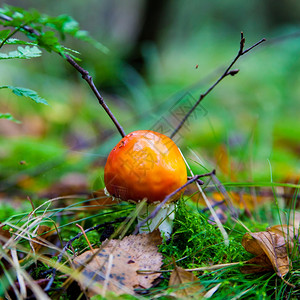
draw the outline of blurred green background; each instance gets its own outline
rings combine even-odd
[[[240,32],[244,32],[247,48],[264,37],[267,41],[241,58],[235,66],[241,70],[235,77],[228,77],[202,102],[202,107],[175,139],[196,173],[205,172],[200,162],[208,169],[216,168],[221,181],[254,182],[269,182],[272,176],[274,181],[283,182],[290,176],[297,177],[300,171],[299,153],[300,149],[300,124],[298,119],[300,88],[300,2],[289,0],[284,1],[258,0],[243,2],[235,0],[195,1],[126,0],[122,1],[102,0],[73,1],[18,0],[5,3],[29,9],[33,8],[52,16],[67,14],[79,22],[80,26],[108,48],[109,52],[105,54],[86,43],[68,38],[63,44],[80,52],[81,65],[89,71],[107,103],[127,132],[139,129],[154,129],[163,124],[169,131],[177,125],[172,108],[178,107],[184,110],[214,83],[230,63],[239,50]],[[0,191],[1,195],[31,193],[51,190],[51,186],[71,174],[77,174],[77,179],[91,190],[103,187],[102,175],[106,157],[120,136],[86,84],[71,66],[56,54],[43,51],[42,57],[29,60],[2,60],[0,64],[0,84],[26,87],[36,91],[51,104],[46,106],[22,99],[5,90],[0,90],[0,112],[12,114],[21,124],[0,119]]]

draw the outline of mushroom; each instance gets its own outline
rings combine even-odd
[[[182,186],[187,182],[187,172],[184,160],[180,151],[174,142],[168,137],[163,134],[148,130],[139,130],[126,135],[111,151],[107,159],[104,172],[104,180],[107,192],[112,196],[122,200],[137,203],[146,198],[146,204],[138,215],[138,221],[140,222],[146,219],[157,206],[160,203],[170,194]],[[162,235],[164,234],[167,238],[171,235],[174,216],[174,201],[178,199],[182,193],[184,189],[177,193],[160,209],[158,214],[153,218],[147,221],[139,230],[139,232],[151,232],[158,227]]]

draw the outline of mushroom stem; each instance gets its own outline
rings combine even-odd
[[[147,220],[145,224],[139,228],[139,233],[148,233],[153,231],[158,228],[161,233],[161,236],[163,236],[167,238],[167,239],[170,238],[172,232],[173,226],[173,222],[175,215],[174,210],[175,212],[175,205],[174,203],[170,203],[165,205],[159,210],[159,212],[152,218]],[[139,223],[143,221],[154,211],[157,206],[158,205],[149,204],[151,205],[146,204],[142,209],[138,215],[137,218]]]

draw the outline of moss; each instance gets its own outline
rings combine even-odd
[[[174,232],[171,241],[160,246],[160,250],[164,255],[166,257],[165,262],[167,264],[172,262],[172,259],[179,260],[177,264],[185,268],[191,268],[214,264],[229,263],[239,261],[244,261],[249,255],[244,249],[241,244],[241,233],[232,231],[230,235],[230,242],[228,246],[225,245],[223,237],[218,227],[209,223],[207,217],[203,214],[194,211],[190,211],[185,202],[182,200],[177,204],[176,216],[174,222]]]

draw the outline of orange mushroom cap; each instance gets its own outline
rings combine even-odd
[[[104,177],[106,188],[111,195],[125,201],[130,200],[137,202],[147,197],[147,203],[162,202],[165,197],[186,183],[187,179],[187,173],[186,166],[180,151],[174,142],[168,137],[160,133],[148,130],[139,130],[131,133],[124,137],[112,150],[109,155],[105,166]],[[181,191],[174,200],[184,191]]]

